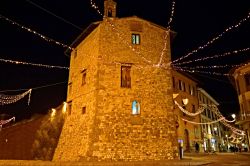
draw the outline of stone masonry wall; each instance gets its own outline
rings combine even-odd
[[[102,90],[98,91],[97,102],[97,114],[95,122],[95,135],[92,146],[89,152],[94,157],[99,160],[131,161],[172,159],[177,156],[176,135],[176,129],[174,124],[173,105],[171,87],[171,74],[169,70],[153,67],[153,64],[157,64],[161,56],[162,50],[164,46],[164,38],[167,34],[164,30],[154,26],[150,23],[136,18],[128,19],[108,20],[99,26],[101,30],[100,45],[100,55],[102,58],[99,62],[99,86]],[[131,72],[132,88],[121,88],[121,63],[132,63]],[[132,115],[132,103],[133,99],[139,101],[141,109],[141,115]],[[141,38],[141,44],[133,47],[131,44],[131,33],[139,33]],[[170,55],[169,38],[168,40],[167,51],[163,58],[163,62],[168,63],[170,60]],[[140,32],[130,30],[132,24],[137,24],[140,28]],[[135,52],[131,49],[135,48]],[[137,51],[141,53],[134,53]],[[145,57],[146,61],[143,60]],[[149,61],[152,63],[147,63]]]
[[[71,82],[71,91],[68,87],[67,102],[72,102],[71,113],[67,115],[59,141],[59,142],[54,155],[53,160],[71,161],[75,161],[79,160],[85,156],[90,143],[90,139],[89,136],[92,131],[93,127],[93,119],[95,115],[94,113],[96,109],[96,95],[97,91],[96,87],[97,71],[97,57],[99,49],[99,29],[97,28],[72,52],[71,57],[69,79],[69,86]],[[87,68],[86,84],[82,86],[82,71]],[[82,110],[83,107],[86,107],[86,111],[83,115]],[[77,56],[75,52],[75,51],[77,51]]]
[[[105,161],[126,161],[159,160],[172,159],[177,156],[176,133],[173,110],[171,74],[169,69],[153,67],[153,64],[157,64],[161,58],[163,48],[165,43],[166,31],[156,25],[141,19],[134,17],[130,18],[105,20],[77,47],[78,54],[75,60],[72,53],[71,57],[71,62],[69,82],[72,82],[72,93],[68,95],[68,101],[72,100],[73,106],[71,114],[67,117],[55,155],[53,160],[72,161],[82,161],[86,160]],[[121,64],[128,63],[132,64],[131,71],[131,88],[121,88]],[[167,38],[167,45],[164,56],[162,56],[162,63],[167,64],[170,60],[170,49],[169,38]],[[78,69],[83,67],[87,69],[87,83],[83,88],[81,85],[81,76]],[[131,33],[139,33],[141,38],[141,45],[131,46]],[[132,115],[132,100],[136,100],[140,103],[141,111],[140,115]],[[82,106],[86,106],[86,113],[82,116],[81,111]]]

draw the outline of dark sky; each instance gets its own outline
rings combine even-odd
[[[44,35],[66,44],[70,45],[77,36],[92,22],[102,20],[102,17],[90,6],[90,0],[34,0],[30,1],[26,0],[0,0],[0,14]],[[225,30],[227,28],[247,16],[250,11],[250,0],[245,0],[176,0],[175,11],[173,21],[172,28],[177,34],[172,44],[172,60],[182,56],[202,45]],[[27,106],[27,97],[16,103],[8,106],[0,106],[0,114],[5,113],[18,118],[28,118],[35,113],[44,113],[50,108],[55,107],[63,102],[66,98],[66,93],[68,74],[67,70],[19,65],[0,62],[0,91],[10,94],[17,94],[25,91],[5,91],[11,89],[14,90],[26,89],[37,87],[32,93],[30,106]],[[5,59],[23,61],[42,64],[52,65],[69,66],[69,57],[64,55],[65,48],[46,41],[18,27],[0,19],[0,58]],[[166,27],[171,13],[172,0],[117,0],[118,5],[117,7],[118,17],[123,17],[135,15],[160,25]],[[200,80],[202,87],[208,91],[220,104],[223,113],[235,112],[239,109],[237,105],[237,96],[227,77],[205,74],[193,73],[192,75]],[[249,31],[250,27],[249,20],[241,26],[226,34],[220,39],[205,49],[189,57],[188,59],[194,59],[201,57],[218,54],[233,50],[250,47]],[[212,65],[239,64],[249,59],[249,51],[236,55],[198,63],[194,63],[188,66],[203,65],[208,66]],[[74,24],[74,26],[69,24],[42,10],[30,2],[34,2],[37,5]],[[103,6],[103,0],[93,0],[102,12]],[[231,68],[220,70],[204,70],[227,73]],[[54,86],[44,87],[39,87],[62,82],[66,82]]]

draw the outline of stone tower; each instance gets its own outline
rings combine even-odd
[[[104,0],[104,17],[116,17],[116,7],[117,3],[112,0]]]
[[[172,79],[170,70],[161,68],[155,66],[161,58],[162,65],[170,62],[171,58],[170,43],[170,32],[166,29],[158,25],[137,17],[115,18],[116,3],[111,0],[105,0],[105,13],[111,6],[112,19],[104,19],[103,21],[92,23],[71,45],[74,49],[71,53],[70,67],[67,98],[68,106],[68,114],[53,159],[55,161],[134,161],[161,160],[172,159],[177,156],[176,131],[173,111],[172,88]],[[165,44],[168,46],[163,50]],[[105,16],[109,16],[106,12]]]

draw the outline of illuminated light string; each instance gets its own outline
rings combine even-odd
[[[11,91],[13,92],[27,90],[27,91],[21,94],[17,95],[10,95],[0,94],[0,105],[5,105],[14,103],[20,100],[25,97],[25,96],[29,94],[28,99],[28,105],[30,104],[31,98],[31,92],[33,91],[31,90],[44,88],[57,85],[67,83],[65,82],[60,82],[58,83],[52,84],[36,87],[35,87],[32,89],[24,89],[8,90],[4,90],[0,91],[1,93],[6,92],[11,92]]]
[[[39,67],[51,68],[64,69],[68,70],[69,68],[70,67],[56,66],[52,65],[38,64],[29,62],[17,61],[5,59],[0,59],[0,62],[11,63],[11,64],[15,64],[20,65],[18,64],[23,65],[27,65]]]
[[[95,9],[99,15],[103,16],[104,15],[100,12],[99,8],[93,0],[90,0],[91,7]]]
[[[235,119],[232,121],[227,120],[219,111],[217,107],[218,106],[212,105],[200,104],[203,108],[204,111],[204,108],[208,108],[213,112],[220,118],[218,119],[217,120],[203,123],[199,122],[190,121],[186,119],[182,118],[182,120],[190,123],[198,125],[205,124],[211,124],[215,123],[220,122],[232,130],[232,132],[238,135],[245,135],[245,132],[242,130],[236,128],[227,123],[227,122],[231,123],[235,121]],[[175,104],[179,107],[181,111],[191,116],[194,116],[194,114],[192,114],[186,110],[184,109],[175,101]],[[202,112],[197,113],[199,114]]]
[[[15,117],[12,117],[12,118],[5,120],[0,120],[0,132],[2,130],[2,126],[12,121],[15,121]]]
[[[15,25],[22,29],[23,29],[35,35],[48,42],[50,42],[68,49],[73,50],[73,48],[67,45],[62,43],[50,38],[43,35],[35,31],[20,24],[2,15],[0,15],[0,19],[4,20],[12,24],[13,25]]]
[[[172,23],[175,10],[175,2],[176,4],[175,0],[172,1],[171,15],[168,22],[168,27],[166,28],[171,29],[171,23]]]
[[[219,65],[205,66],[200,66],[190,67],[184,66],[186,67],[180,67],[183,69],[193,70],[198,69],[215,69],[226,68],[230,67],[230,68],[242,66],[243,65],[231,65],[228,64],[224,65]],[[174,67],[176,66],[174,65],[173,65]]]
[[[245,135],[245,132],[242,130],[238,129],[234,127],[227,123],[231,123],[235,121],[235,119],[231,121],[226,119],[220,112],[216,105],[212,104],[213,105],[207,105],[208,109],[209,109],[217,115],[217,116],[225,118],[220,122],[223,124],[227,127],[231,129],[232,131],[233,132],[238,135]]]
[[[218,58],[228,56],[233,54],[237,54],[243,52],[249,51],[250,49],[250,47],[247,48],[241,49],[240,49],[232,51],[226,52],[222,54],[217,54],[213,56],[209,56],[205,57],[192,60],[182,62],[178,63],[173,63],[174,65],[178,65],[189,64],[194,62],[203,61],[210,59]]]
[[[203,107],[199,107],[198,111],[194,113],[192,113],[186,110],[176,101],[173,102],[179,107],[179,108],[182,112],[190,116],[196,116],[201,113],[205,110],[205,107],[201,106]]]
[[[222,121],[222,125],[223,124],[227,127],[231,129],[232,131],[233,132],[238,135],[245,135],[245,131],[238,129],[232,126],[224,121]]]
[[[230,74],[226,73],[212,72],[207,71],[193,70],[195,69],[191,70],[185,69],[181,67],[173,66],[174,69],[177,70],[185,72],[194,73],[199,73],[212,75],[223,76],[230,76]]]
[[[169,35],[167,34],[171,33],[167,30],[168,31],[165,31],[166,34],[164,38],[164,46],[160,56],[160,59],[157,65],[154,66],[159,67],[163,64],[162,63],[163,57],[165,53],[167,50],[167,43],[168,37]]]
[[[204,49],[215,42],[216,41],[220,39],[222,37],[228,32],[232,31],[234,29],[239,28],[241,24],[247,21],[250,17],[250,11],[247,16],[239,21],[237,24],[233,25],[228,28],[225,29],[222,33],[215,37],[211,40],[207,42],[207,43],[202,46],[200,46],[196,49],[181,57],[173,61],[172,63],[175,63],[179,61],[183,60],[183,59],[188,57],[195,53],[196,53],[200,50],[203,50]]]
[[[1,93],[6,92],[14,92],[28,90],[32,90],[30,89],[35,90],[45,88],[58,85],[67,83],[67,81],[63,81],[65,82],[60,82],[52,84],[42,85],[44,86],[39,86],[27,89],[28,88],[24,89],[14,89],[2,90],[0,91]]]
[[[20,100],[26,96],[27,95],[29,95],[28,100],[28,105],[30,104],[30,100],[32,89],[29,89],[29,90],[21,94],[15,95],[10,95],[0,94],[0,105],[6,105],[14,103]]]
[[[225,119],[226,118],[222,117],[218,119],[217,120],[203,123],[201,122],[197,122],[186,120],[188,119],[181,118],[182,120],[187,122],[190,123],[198,125],[209,124],[211,124],[219,122]]]
[[[203,105],[205,107],[206,107],[217,115],[217,116],[222,117],[223,117],[223,116],[220,112],[217,106],[213,104],[209,105],[205,104],[200,104]],[[236,119],[235,118],[232,120],[227,120],[225,117],[224,121],[230,123],[236,122],[235,121]]]

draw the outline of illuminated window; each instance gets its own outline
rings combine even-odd
[[[87,72],[85,68],[81,73],[82,73],[82,85],[85,85],[86,83],[86,76]]]
[[[132,114],[135,115],[141,114],[140,113],[140,105],[138,101],[134,100],[132,103]]]
[[[86,107],[82,107],[82,114],[85,114],[86,112]]]
[[[125,66],[121,66],[121,87],[126,88],[131,88],[131,74],[130,76],[131,70],[131,65],[125,65],[127,66],[123,65]]]
[[[185,91],[185,83],[183,81],[179,80],[179,89],[183,91]]]
[[[138,34],[132,34],[132,44],[139,45],[140,43],[140,35]]]

